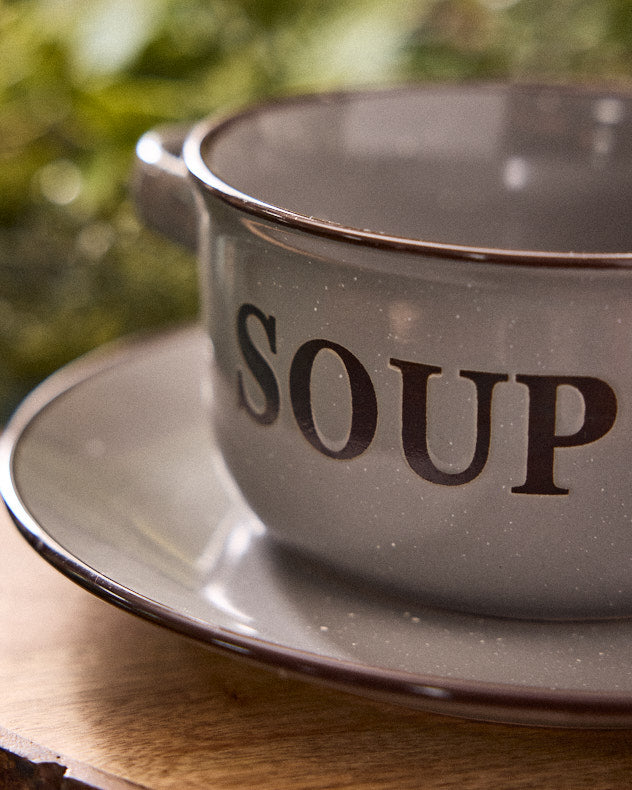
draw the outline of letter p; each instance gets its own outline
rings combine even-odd
[[[525,384],[529,390],[527,473],[525,483],[510,490],[515,493],[549,495],[569,493],[569,489],[558,487],[554,480],[555,449],[563,447],[575,447],[591,443],[604,436],[613,426],[617,413],[617,400],[614,392],[608,384],[597,378],[581,376],[555,376],[517,375],[515,381]],[[579,392],[584,401],[585,411],[584,424],[572,435],[559,435],[555,434],[556,424],[557,390],[560,385],[571,386]]]

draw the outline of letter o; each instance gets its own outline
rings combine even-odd
[[[290,396],[294,415],[300,430],[310,444],[323,454],[329,457],[343,460],[357,457],[367,449],[373,440],[377,425],[377,402],[374,388],[368,372],[356,357],[344,347],[336,343],[322,339],[315,339],[306,342],[298,349],[293,359],[290,370]],[[341,360],[348,374],[351,396],[352,415],[349,436],[345,446],[338,450],[333,450],[324,444],[317,432],[313,416],[310,387],[313,364],[318,353],[325,348],[333,351]]]

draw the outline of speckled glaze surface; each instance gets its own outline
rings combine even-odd
[[[17,525],[39,553],[75,581],[114,604],[222,650],[349,691],[446,714],[501,721],[564,726],[625,727],[632,725],[631,621],[623,619],[599,622],[551,623],[468,615],[439,610],[354,584],[280,547],[238,493],[208,432],[207,407],[199,393],[200,372],[207,365],[208,345],[200,329],[189,329],[127,347],[102,351],[63,370],[35,391],[13,418],[0,443],[0,488]]]

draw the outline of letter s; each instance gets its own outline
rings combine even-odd
[[[248,367],[261,389],[265,400],[264,410],[259,411],[250,404],[247,398],[243,382],[243,374],[239,370],[237,376],[238,382],[238,404],[240,408],[244,408],[255,421],[263,425],[268,425],[274,422],[278,416],[280,403],[279,388],[273,370],[254,344],[248,331],[247,320],[250,316],[254,316],[263,326],[272,353],[276,355],[276,322],[274,316],[267,316],[253,304],[243,304],[238,311],[237,320],[237,334],[240,348],[244,359]]]

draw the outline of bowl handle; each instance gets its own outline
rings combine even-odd
[[[183,144],[190,129],[182,126],[165,126],[150,131],[141,137],[136,146],[136,163],[132,184],[132,192],[138,213],[147,226],[162,233],[174,241],[192,250],[196,250],[198,243],[198,215],[195,202],[193,181],[189,179],[188,171],[181,156]]]

